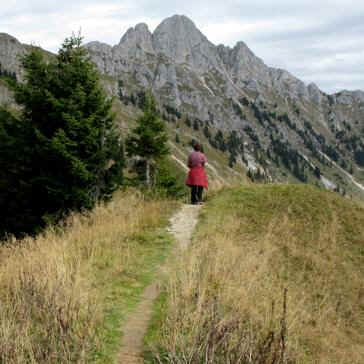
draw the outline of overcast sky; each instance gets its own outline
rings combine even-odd
[[[147,23],[151,31],[164,19],[175,14],[184,14],[190,18],[212,43],[234,46],[237,41],[242,40],[269,66],[282,68],[287,70],[306,83],[314,82],[324,91],[330,93],[344,89],[353,90],[359,89],[364,90],[364,0],[233,0],[158,0],[154,1],[138,0],[3,0],[0,9],[0,31],[14,36],[23,43],[33,43],[53,52],[57,51],[64,38],[81,29],[85,42],[96,40],[113,45],[117,43],[128,28],[142,22]]]

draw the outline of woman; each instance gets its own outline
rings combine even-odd
[[[199,143],[195,143],[193,146],[194,150],[188,157],[188,166],[190,169],[186,182],[186,183],[191,189],[191,204],[202,204],[202,197],[203,187],[208,188],[208,183],[206,174],[204,166],[207,162],[207,158],[201,151],[201,147]]]

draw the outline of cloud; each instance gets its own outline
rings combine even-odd
[[[128,28],[144,21],[152,31],[165,18],[175,14],[184,14],[191,18],[199,29],[215,44],[221,43],[232,46],[238,41],[242,40],[269,66],[286,69],[305,82],[314,82],[326,92],[335,92],[338,88],[355,89],[364,89],[364,82],[361,76],[364,60],[363,54],[364,34],[364,3],[360,0],[320,0],[293,1],[289,0],[257,0],[250,2],[239,0],[203,0],[199,1],[183,0],[156,1],[144,0],[81,0],[77,1],[63,0],[8,0],[2,6],[0,14],[1,32],[7,32],[25,43],[34,43],[55,52],[65,38],[81,29],[86,41],[97,40],[113,45],[117,43]]]

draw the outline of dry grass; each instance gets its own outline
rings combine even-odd
[[[166,314],[157,342],[156,362],[181,363],[308,363],[349,363],[362,363],[364,356],[364,209],[333,194],[302,186],[258,186],[221,191],[205,207],[201,224],[195,237],[193,246],[177,260],[176,267],[172,267],[166,290],[168,295]]]
[[[135,193],[121,193],[109,204],[97,207],[89,216],[75,215],[71,216],[62,228],[58,227],[51,229],[36,239],[27,239],[0,247],[0,363],[53,363],[90,362],[90,352],[96,352],[103,345],[105,316],[114,302],[112,281],[116,279],[124,281],[125,297],[122,290],[116,299],[120,301],[127,300],[127,293],[134,292],[132,286],[143,285],[139,280],[138,269],[142,270],[147,256],[155,246],[148,246],[148,241],[141,238],[142,234],[159,227],[171,204],[164,201],[145,201],[142,195]]]

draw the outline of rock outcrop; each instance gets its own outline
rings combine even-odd
[[[27,47],[19,42],[17,39],[12,36],[5,33],[0,33],[0,61],[1,69],[9,72],[18,74],[21,73],[20,61],[20,57],[25,54]]]

